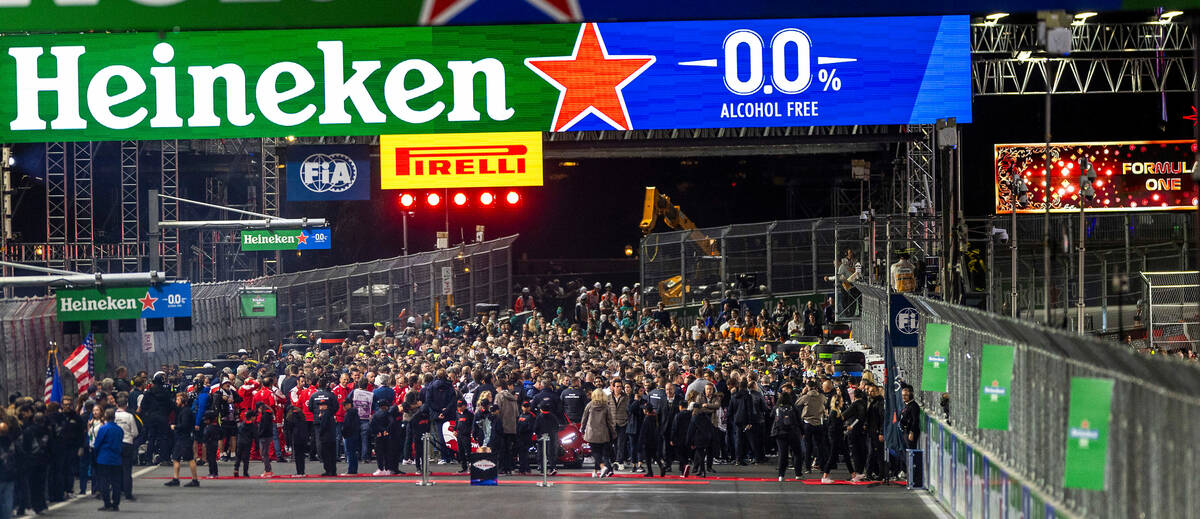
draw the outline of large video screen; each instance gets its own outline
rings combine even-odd
[[[506,26],[420,27],[98,34],[7,35],[0,42],[0,142],[136,140],[422,134],[494,132],[768,127],[930,123],[950,116],[965,124],[971,119],[969,19],[965,16],[606,23]]]
[[[996,213],[1011,213],[1015,203],[1018,213],[1044,212],[1048,192],[1051,212],[1077,212],[1082,201],[1087,211],[1195,210],[1197,206],[1192,175],[1195,167],[1195,140],[1168,141],[1077,143],[1057,143],[1050,147],[1052,167],[1047,177],[1045,144],[1004,144],[995,146]],[[1096,196],[1089,202],[1081,194],[1081,163],[1090,162],[1096,174],[1093,186]],[[1025,193],[1012,181],[1015,175],[1025,185]]]

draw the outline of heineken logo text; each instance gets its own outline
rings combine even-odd
[[[75,298],[69,297],[60,297],[58,301],[60,312],[73,312],[92,311],[115,310],[130,310],[139,307],[137,298],[114,298],[109,296],[102,299]]]
[[[83,108],[96,124],[119,131],[149,122],[150,128],[247,127],[260,116],[277,125],[289,127],[308,123],[315,117],[320,125],[348,125],[356,122],[346,107],[351,105],[361,123],[384,124],[391,117],[409,124],[422,124],[443,116],[451,122],[481,121],[483,115],[476,108],[475,80],[481,76],[484,89],[484,111],[492,121],[508,121],[516,112],[507,104],[505,66],[494,57],[470,61],[445,61],[452,95],[449,108],[443,100],[429,103],[420,99],[445,87],[448,78],[430,61],[413,58],[394,63],[384,75],[380,60],[351,61],[352,74],[347,78],[343,41],[320,41],[315,44],[322,57],[322,68],[314,73],[295,61],[281,61],[268,65],[257,78],[247,77],[247,71],[237,63],[174,63],[176,49],[168,42],[157,42],[150,54],[157,66],[149,67],[149,78],[128,65],[114,64],[102,67],[90,77],[81,77],[81,60],[88,52],[87,46],[11,47],[7,53],[15,60],[16,116],[8,125],[12,131],[46,130],[81,130],[89,128]],[[318,89],[324,105],[286,103]],[[54,93],[56,112],[44,113],[39,97],[42,92]],[[376,74],[383,75],[382,100],[372,96],[371,84]],[[180,106],[179,92],[191,94],[191,107]],[[191,114],[185,121],[180,114],[188,108]],[[254,97],[252,106],[247,100],[248,91]],[[217,114],[217,106],[224,106],[224,113]],[[323,78],[320,86],[314,78]]]

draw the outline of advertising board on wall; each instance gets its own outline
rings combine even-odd
[[[123,319],[177,317],[191,317],[191,285],[187,282],[171,282],[158,285],[135,287],[89,288],[64,288],[55,290],[56,304],[56,317],[59,322]]]
[[[287,150],[287,201],[320,201],[365,200],[370,198],[371,169],[368,157],[369,147],[364,145],[329,145],[325,146],[290,146]]]
[[[1096,173],[1095,198],[1085,204],[1086,211],[1196,210],[1197,202],[1194,192],[1195,142],[1190,140],[1169,141],[1060,143],[1051,145],[1052,168],[1049,180],[1050,212],[1078,212],[1081,196],[1081,161],[1089,162]],[[1023,213],[1044,212],[1046,199],[1045,148],[1044,144],[1007,144],[995,146],[996,213],[1011,213],[1016,198],[1017,211]],[[1018,175],[1027,188],[1027,202],[1021,204],[1019,189],[1015,198],[1011,178]]]
[[[801,19],[359,29],[97,34],[6,35],[0,42],[0,95],[0,142],[136,140],[498,132],[708,128],[930,123],[946,116],[971,121],[969,18],[963,15],[895,18]]]

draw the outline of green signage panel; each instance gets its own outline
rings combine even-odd
[[[242,230],[240,239],[242,251],[293,250],[318,250],[331,248],[331,232],[327,227],[322,229],[288,230]]]
[[[239,295],[241,310],[241,316],[247,318],[273,318],[277,316],[277,296],[273,293],[244,293]]]
[[[0,0],[0,32],[50,31],[57,32],[80,32],[96,30],[126,31],[131,30],[152,31],[310,27],[416,25],[422,0],[390,0],[383,2],[368,0],[272,0],[268,1],[192,0],[102,0],[81,1],[47,0]]]
[[[1064,474],[1064,487],[1104,491],[1106,486],[1107,450],[1110,417],[1114,383],[1111,379],[1071,377]]]
[[[977,425],[979,429],[1009,430],[1011,394],[1011,385],[1014,361],[1014,347],[1005,345],[984,344],[982,349],[980,363],[979,398]]]
[[[172,282],[148,287],[66,288],[55,290],[56,314],[58,322],[147,318],[186,317],[191,315],[191,285],[187,282]]]
[[[928,391],[943,392],[947,391],[948,364],[952,326],[947,324],[927,323],[925,330],[925,338],[923,346],[923,367],[921,383],[921,391]]]

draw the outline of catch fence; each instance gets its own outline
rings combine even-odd
[[[948,362],[949,415],[944,419],[940,408],[941,392],[916,391],[919,402],[935,420],[942,438],[953,437],[960,467],[971,453],[1004,470],[1005,480],[1019,483],[1015,488],[1028,488],[1054,513],[1079,517],[1192,517],[1200,505],[1195,466],[1199,461],[1200,429],[1191,425],[1200,422],[1200,364],[1168,357],[1142,355],[1116,344],[978,310],[917,296],[906,295],[924,321],[952,324]],[[1064,489],[1064,463],[1068,429],[1067,419],[1070,379],[1075,376],[1106,378],[1114,381],[1105,491]],[[1009,431],[984,430],[977,427],[981,351],[985,343],[1015,346]],[[854,339],[883,349],[889,324],[888,295],[881,287],[860,285],[864,300],[862,320],[854,325]],[[902,378],[917,388],[921,388],[922,360],[919,348],[893,348]],[[952,446],[939,444],[926,460],[928,470],[940,470],[932,464]],[[985,507],[964,508],[961,502],[953,508],[965,517],[983,517]],[[956,489],[933,489],[938,498],[973,491],[959,482]]]
[[[469,316],[480,303],[499,304],[502,309],[512,300],[512,248],[516,235],[488,241],[387,259],[253,279],[249,281],[193,284],[191,329],[176,329],[178,322],[166,318],[163,332],[154,332],[154,351],[143,351],[144,319],[133,322],[107,321],[107,332],[93,334],[99,346],[97,376],[106,377],[118,366],[126,366],[132,373],[144,369],[150,371],[185,360],[211,358],[217,353],[241,350],[261,351],[291,332],[299,330],[341,330],[395,320],[403,309],[410,314],[432,314],[447,304],[465,308]],[[70,376],[60,364],[82,340],[82,334],[64,334],[55,316],[54,297],[0,299],[0,394],[41,395],[47,366],[47,353],[51,340],[59,344],[58,363],[67,388],[73,387]],[[274,287],[277,295],[277,318],[242,318],[238,295],[241,287]],[[444,284],[443,269],[448,267],[451,280]],[[449,288],[453,296],[443,296],[443,288]]]

